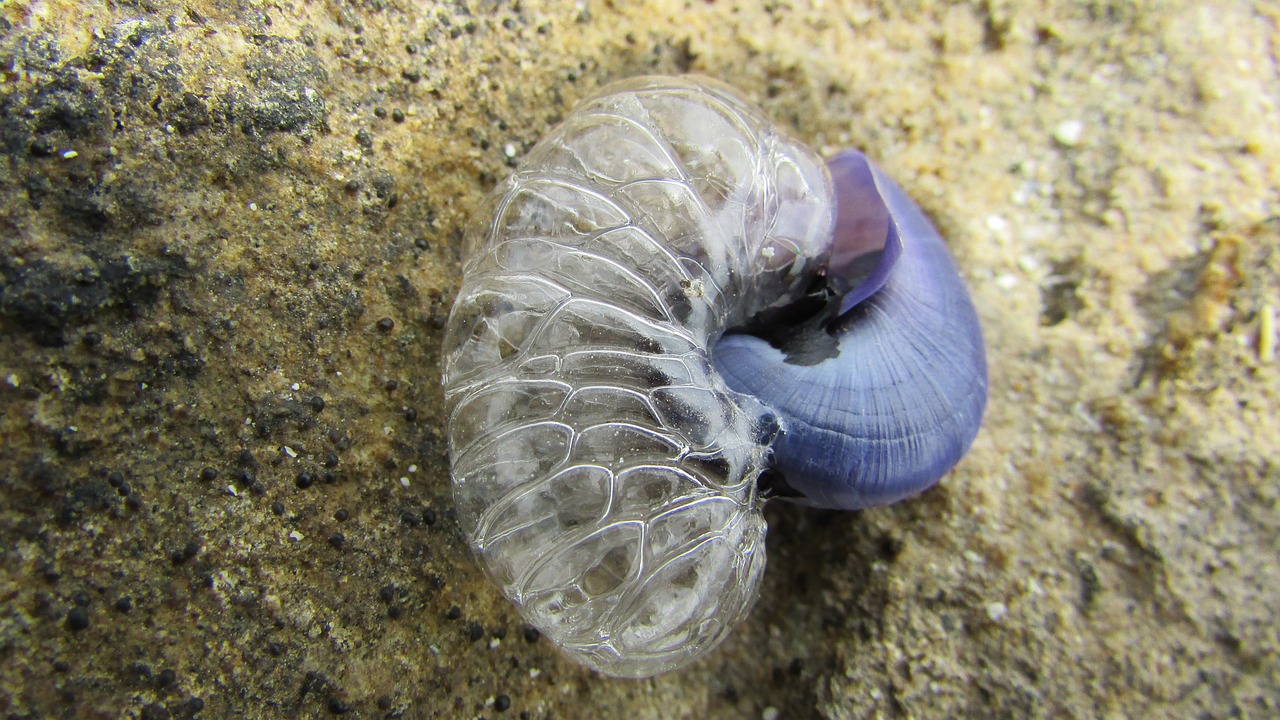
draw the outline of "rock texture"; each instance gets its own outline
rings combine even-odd
[[[1280,385],[1275,319],[1280,301],[1279,13],[1263,4],[1080,2],[745,3],[457,2],[262,3],[46,1],[6,3],[0,11],[0,703],[5,717],[815,717],[1264,717],[1280,713]],[[987,422],[970,455],[939,488],[897,507],[848,515],[769,505],[769,558],[759,607],[720,650],[688,671],[641,683],[608,680],[576,667],[520,623],[470,559],[452,514],[442,438],[439,352],[443,319],[458,283],[461,230],[485,193],[578,98],[620,76],[686,71],[722,77],[759,102],[769,115],[823,151],[862,147],[930,211],[968,274],[989,342],[993,389]]]

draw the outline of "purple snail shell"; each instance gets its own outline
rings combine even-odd
[[[484,570],[527,620],[577,661],[609,675],[643,678],[683,666],[713,649],[754,604],[765,562],[763,499],[775,496],[814,506],[853,509],[889,503],[924,490],[946,473],[969,448],[981,421],[987,394],[985,355],[977,316],[949,252],[919,208],[861,152],[844,152],[825,163],[725,86],[704,77],[640,77],[613,84],[575,109],[489,197],[482,219],[468,233],[463,281],[446,329],[444,376],[454,492],[459,519]]]

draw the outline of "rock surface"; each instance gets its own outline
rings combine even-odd
[[[1275,318],[1280,298],[1279,12],[1249,3],[1046,2],[769,4],[544,2],[178,3],[53,0],[0,7],[0,444],[0,709],[6,717],[832,717],[1266,717],[1280,713],[1280,384]],[[724,78],[821,151],[863,147],[931,213],[966,271],[987,332],[993,389],[987,422],[970,455],[939,488],[893,508],[846,515],[770,505],[769,564],[759,607],[716,654],[685,672],[638,683],[593,677],[525,628],[473,564],[451,514],[438,382],[441,327],[458,280],[461,231],[486,191],[579,97],[625,75],[686,71]]]

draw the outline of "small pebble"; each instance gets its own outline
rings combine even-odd
[[[998,602],[994,602],[986,605],[985,610],[988,618],[993,622],[1000,622],[1008,615],[1008,608],[1004,603]]]
[[[1084,123],[1079,120],[1072,119],[1060,122],[1055,128],[1053,132],[1054,140],[1061,145],[1068,148],[1077,146],[1083,138],[1084,130]]]
[[[1268,304],[1263,306],[1259,318],[1258,353],[1260,362],[1268,364],[1275,360],[1277,355],[1277,329],[1276,310],[1274,306]]]

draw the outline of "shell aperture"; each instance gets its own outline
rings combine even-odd
[[[449,413],[449,443],[457,516],[483,568],[527,620],[578,661],[609,675],[643,677],[678,668],[713,649],[754,603],[764,565],[764,525],[757,483],[773,457],[808,479],[792,490],[826,482],[804,460],[829,440],[809,438],[808,426],[831,432],[804,402],[788,406],[787,389],[760,374],[782,376],[774,363],[815,372],[800,383],[826,382],[847,365],[846,327],[861,326],[859,304],[816,330],[834,340],[839,353],[813,365],[796,365],[764,339],[727,333],[775,310],[810,303],[833,255],[833,229],[851,224],[837,211],[832,174],[815,154],[787,136],[729,89],[700,77],[646,77],[616,83],[575,109],[490,196],[484,220],[468,233],[463,281],[446,329],[444,382]],[[875,210],[856,223],[871,240],[836,244],[834,255],[853,279],[829,282],[842,295],[880,281],[867,303],[896,288],[902,268],[911,268],[912,233],[924,216],[894,219],[896,186],[882,184],[878,169],[853,163],[853,174],[873,178],[889,215]],[[827,493],[814,488],[801,501],[846,500],[851,492],[838,487]],[[920,300],[928,310],[945,309],[956,297],[944,294]],[[857,496],[876,499],[894,494],[877,491]],[[838,483],[859,482],[836,472]]]

